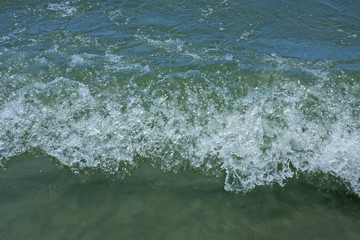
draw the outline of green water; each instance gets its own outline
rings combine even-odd
[[[250,1],[242,0],[118,0],[58,0],[1,0],[0,8],[0,240],[27,239],[359,239],[360,153],[360,2],[356,0],[307,0],[301,1],[267,0]]]
[[[0,235],[2,240],[29,239],[211,239],[357,239],[360,234],[360,202],[358,198],[337,193],[325,187],[319,188],[315,182],[310,183],[300,179],[289,181],[284,188],[278,186],[258,188],[245,194],[234,194],[223,190],[221,179],[203,176],[196,172],[188,170],[180,174],[163,173],[157,168],[145,165],[139,168],[132,176],[122,180],[100,174],[90,176],[74,175],[70,170],[58,166],[54,161],[43,155],[34,155],[26,154],[12,160],[11,164],[0,174]]]

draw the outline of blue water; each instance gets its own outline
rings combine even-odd
[[[39,154],[81,176],[92,176],[100,173],[121,182],[140,172],[143,166],[151,165],[168,174],[182,174],[192,170],[200,179],[205,176],[216,179],[229,194],[242,194],[264,188],[286,187],[287,183],[299,179],[318,188],[349,196],[360,196],[360,77],[360,1],[337,1],[333,0],[311,1],[118,1],[110,0],[93,2],[84,0],[64,1],[11,1],[3,0],[0,4],[0,162],[2,170],[10,169],[18,156]]]

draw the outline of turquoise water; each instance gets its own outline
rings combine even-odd
[[[29,238],[50,239],[63,239],[78,226],[71,239],[96,239],[106,232],[109,238],[123,237],[140,238],[145,235],[149,238],[236,238],[242,231],[245,238],[279,238],[284,231],[284,238],[314,239],[358,239],[360,182],[360,74],[360,3],[356,1],[323,0],[315,1],[119,1],[109,0],[96,2],[83,0],[65,1],[5,1],[0,2],[0,148],[1,201],[5,205],[2,234],[10,239],[23,239],[28,237],[15,230],[24,227]],[[6,213],[5,209],[21,209],[13,214]],[[94,221],[81,223],[81,219],[90,217]],[[144,232],[136,231],[136,224],[143,226]],[[86,204],[85,199],[94,199],[93,204]],[[260,200],[261,210],[253,209]],[[187,208],[181,204],[196,201]],[[165,232],[155,226],[168,226]],[[72,224],[63,224],[57,217]],[[123,215],[112,211],[126,211]],[[42,174],[52,179],[45,181]],[[116,230],[117,223],[124,224]],[[326,225],[333,226],[333,233]],[[223,229],[232,229],[229,234]]]

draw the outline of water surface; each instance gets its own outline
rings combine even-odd
[[[247,238],[279,238],[322,239],[341,238],[354,239],[358,238],[358,199],[360,195],[360,76],[360,4],[356,1],[325,0],[311,1],[187,1],[88,1],[31,0],[24,1],[1,1],[0,6],[0,92],[0,132],[1,198],[5,209],[13,209],[14,214],[4,213],[2,234],[11,239],[24,239],[27,232],[30,238],[61,239],[72,232],[71,238],[95,239],[106,233],[110,239],[123,234],[130,238],[146,235],[150,238],[213,238],[243,236]],[[94,222],[81,222],[88,217]],[[15,231],[23,226],[24,231]]]

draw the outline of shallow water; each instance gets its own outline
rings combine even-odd
[[[355,239],[360,236],[357,229],[360,185],[360,2],[348,0],[287,1],[276,0],[244,1],[189,1],[121,1],[107,0],[95,2],[86,0],[12,1],[3,0],[0,4],[0,148],[1,207],[2,237],[10,239],[38,238],[43,239],[95,239],[104,235],[108,238],[146,236],[150,238],[243,238]]]
[[[100,174],[90,176],[74,175],[70,170],[59,167],[54,161],[43,155],[26,154],[12,160],[11,164],[0,174],[0,231],[1,239],[127,239],[357,239],[360,234],[360,202],[358,198],[337,193],[300,179],[289,181],[284,188],[277,186],[259,188],[244,194],[235,194],[224,191],[221,180],[216,178],[203,176],[197,172],[188,170],[179,174],[163,173],[157,168],[145,165],[140,168],[130,177],[122,180]]]

